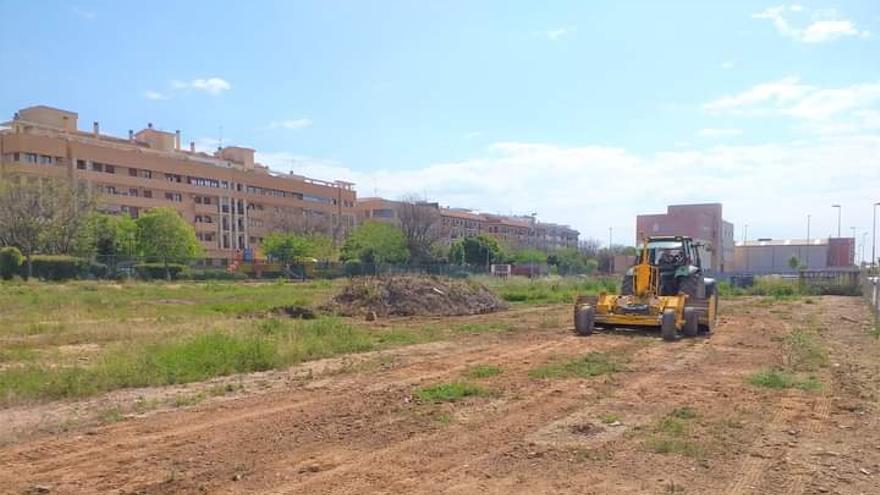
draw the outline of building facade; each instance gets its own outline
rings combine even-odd
[[[537,221],[534,217],[521,217],[479,213],[466,209],[443,207],[436,203],[424,203],[423,206],[437,209],[445,242],[450,243],[458,239],[483,234],[491,235],[507,246],[518,248],[532,248],[548,251],[566,248],[577,248],[578,244],[579,232],[569,226]],[[359,221],[372,220],[399,224],[399,209],[403,203],[380,198],[362,198],[357,201],[356,211]]]
[[[854,267],[854,238],[829,238],[827,239],[787,240],[762,239],[736,243],[733,270],[738,272],[762,274],[795,274],[802,268],[812,270],[845,269]],[[797,259],[797,264],[793,269],[790,259]]]
[[[703,260],[704,265],[715,271],[721,272],[730,271],[734,257],[734,227],[732,223],[724,220],[722,214],[722,205],[717,202],[707,204],[669,205],[666,213],[638,215],[636,220],[637,244],[641,244],[642,239],[647,236],[668,235],[682,235],[691,237],[705,244],[706,259]]]
[[[334,234],[340,235],[355,224],[356,195],[352,183],[322,181],[291,174],[279,174],[254,161],[254,149],[229,145],[212,153],[196,152],[193,142],[188,149],[182,149],[180,132],[167,132],[156,129],[150,124],[139,132],[130,131],[127,139],[101,134],[97,121],[89,133],[78,129],[76,113],[44,106],[36,106],[20,110],[0,131],[0,174],[61,178],[82,183],[100,195],[101,208],[110,213],[127,213],[136,219],[143,211],[157,207],[171,207],[192,225],[208,257],[219,260],[229,259],[257,249],[276,217],[297,217],[327,223]]]

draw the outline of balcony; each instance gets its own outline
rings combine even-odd
[[[206,204],[194,203],[194,209],[195,213],[200,214],[198,213],[205,214],[217,214],[219,211],[217,204],[213,204],[207,205]]]

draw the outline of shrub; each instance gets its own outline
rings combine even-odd
[[[39,279],[50,281],[58,281],[78,278],[87,272],[90,264],[88,260],[80,258],[64,255],[35,255],[31,257],[33,276]],[[26,276],[26,265],[21,265],[19,272],[22,276]]]
[[[163,263],[143,263],[135,266],[135,270],[139,277],[148,280],[162,280],[166,279],[166,265]],[[186,267],[184,264],[170,263],[167,266],[167,272],[173,280],[181,273]]]
[[[344,267],[345,275],[350,277],[353,276],[362,275],[364,266],[360,260],[356,259],[352,259],[345,262]]]
[[[178,274],[178,278],[198,281],[207,280],[245,280],[248,278],[247,274],[239,272],[230,272],[225,270],[213,269],[187,269]]]
[[[0,250],[0,276],[4,280],[11,280],[14,274],[16,274],[23,262],[23,256],[17,247],[5,247]]]

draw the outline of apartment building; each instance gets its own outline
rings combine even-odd
[[[446,243],[457,239],[484,234],[492,235],[508,246],[522,248],[529,247],[549,251],[564,248],[577,248],[579,232],[569,226],[537,221],[534,217],[520,217],[478,213],[467,209],[447,207],[443,207],[436,203],[424,203],[424,206],[436,209],[439,213],[441,226]],[[400,222],[398,212],[401,206],[401,202],[374,197],[358,199],[356,208],[358,221],[372,220],[393,223]]]
[[[636,219],[637,244],[641,244],[642,239],[646,236],[667,235],[682,235],[689,236],[704,243],[706,248],[705,252],[708,259],[703,259],[704,265],[713,270],[723,272],[731,270],[734,254],[733,223],[723,220],[722,211],[722,205],[718,203],[701,204],[673,205],[667,207],[667,213],[638,215]]]
[[[110,213],[125,213],[137,218],[142,211],[157,207],[172,207],[192,224],[208,256],[216,260],[225,260],[258,250],[264,235],[268,233],[274,220],[279,217],[306,218],[313,222],[325,221],[337,236],[355,224],[356,194],[351,183],[340,181],[327,182],[292,174],[276,173],[254,161],[254,149],[236,146],[224,147],[213,153],[197,152],[192,142],[187,149],[182,149],[180,131],[168,132],[154,128],[152,124],[137,132],[129,131],[127,139],[101,134],[98,122],[94,122],[91,132],[78,130],[77,113],[45,106],[35,106],[19,110],[11,121],[0,126],[0,174],[63,178],[84,183],[100,195],[101,208]]]

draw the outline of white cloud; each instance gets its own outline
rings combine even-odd
[[[576,27],[559,27],[544,31],[543,34],[549,39],[553,41],[557,41],[565,37],[568,37],[572,35],[577,31]]]
[[[800,16],[807,13],[807,9],[799,5],[788,6],[782,5],[769,8],[759,13],[753,14],[753,18],[770,20],[779,34],[798,42],[807,43],[820,43],[833,41],[845,37],[858,37],[865,38],[870,37],[870,32],[866,30],[859,30],[852,21],[840,18],[835,9],[822,10],[813,12],[811,22],[804,27],[797,27],[788,19],[792,14]]]
[[[826,227],[815,205],[843,201],[855,204],[870,204],[880,186],[880,167],[876,167],[876,157],[880,152],[880,135],[816,138],[807,142],[791,142],[733,146],[721,145],[639,154],[620,148],[597,145],[569,147],[543,143],[499,142],[488,147],[485,152],[470,159],[399,170],[358,171],[336,162],[284,153],[258,153],[257,159],[277,170],[291,170],[305,176],[347,180],[356,183],[362,196],[375,194],[394,199],[416,191],[447,205],[507,213],[526,213],[537,210],[540,219],[570,224],[581,231],[583,237],[603,237],[613,225],[616,238],[633,242],[635,214],[664,211],[666,204],[718,201],[724,204],[726,218],[739,224],[747,221],[755,235],[778,238],[801,235],[803,215],[813,213],[815,233]],[[859,215],[849,213],[848,223],[865,226],[871,211],[866,207]],[[772,198],[785,198],[786,208],[767,209]],[[829,208],[827,221],[829,230],[834,220]]]
[[[723,69],[728,70],[733,69],[736,65],[736,61],[734,60],[729,60],[721,63],[720,67]]]
[[[740,93],[722,97],[704,104],[703,108],[710,113],[723,114],[757,116],[777,115],[789,117],[812,123],[806,128],[814,130],[835,128],[839,130],[849,127],[855,132],[871,128],[859,123],[860,115],[872,115],[880,103],[880,82],[862,83],[835,88],[821,88],[801,83],[797,77],[787,77],[779,80],[758,84]],[[828,122],[837,119],[841,122]]]
[[[269,129],[283,129],[296,130],[303,129],[309,127],[313,124],[313,121],[308,118],[300,118],[296,119],[287,120],[279,121],[275,121],[271,122],[268,126]]]
[[[231,84],[222,78],[216,77],[208,78],[197,78],[190,81],[172,80],[169,84],[170,88],[167,92],[162,92],[154,90],[149,90],[144,93],[144,97],[153,100],[164,100],[169,99],[180,93],[190,91],[198,91],[207,93],[211,95],[216,96],[231,89]]]
[[[170,98],[170,96],[153,90],[148,90],[144,93],[144,97],[151,100],[166,100]]]
[[[198,78],[188,82],[176,80],[172,81],[171,84],[172,88],[179,90],[189,90],[187,89],[206,92],[212,95],[217,95],[223,92],[231,89],[231,84],[222,78],[214,77],[209,78]]]
[[[72,10],[74,14],[81,18],[89,21],[94,20],[97,16],[95,12],[89,11],[74,7]]]
[[[734,137],[742,134],[744,130],[736,128],[703,128],[698,131],[697,134],[699,137],[710,138],[723,138]]]

